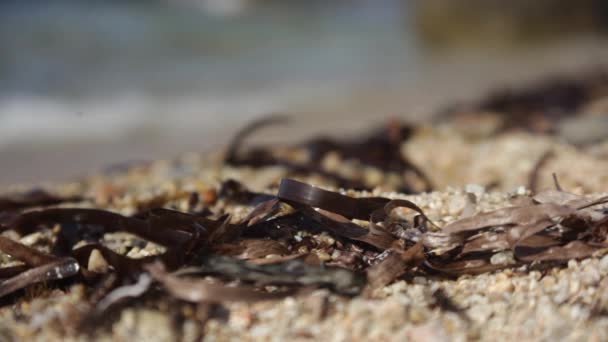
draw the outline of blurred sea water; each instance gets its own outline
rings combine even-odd
[[[275,130],[275,140],[297,139],[315,132],[357,131],[390,117],[422,121],[437,109],[455,100],[474,97],[498,84],[532,80],[552,71],[576,70],[608,60],[608,49],[602,37],[587,36],[532,48],[464,51],[436,51],[421,42],[412,25],[415,6],[414,2],[397,0],[309,1],[237,1],[228,16],[208,12],[213,0],[171,1],[98,1],[7,1],[0,4],[0,157],[2,164],[0,183],[61,179],[88,172],[107,164],[125,160],[170,157],[185,151],[206,151],[225,144],[236,130],[250,120],[271,113],[286,113],[294,116],[296,124]]]

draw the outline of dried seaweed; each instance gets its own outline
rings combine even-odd
[[[249,226],[253,225],[261,221],[267,220],[273,215],[277,214],[280,209],[279,201],[276,197],[269,200],[261,203],[252,210],[252,211],[243,221]]]
[[[0,267],[0,280],[8,278],[10,278],[21,273],[25,271],[30,268],[26,265],[22,264],[19,265],[11,266]]]
[[[339,236],[367,243],[382,250],[389,248],[396,238],[386,231],[366,229],[350,221],[353,218],[371,220],[372,214],[389,203],[389,199],[376,197],[362,198],[354,198],[325,190],[291,179],[283,179],[280,185],[277,198],[293,206],[303,212],[306,216],[319,223],[324,228]]]
[[[510,249],[518,262],[561,262],[588,257],[599,251],[607,248],[606,239],[607,232],[595,233],[600,231],[607,214],[601,210],[594,210],[593,207],[606,203],[608,198],[591,199],[560,191],[549,190],[538,194],[534,197],[535,203],[496,210],[456,221],[444,227],[443,232],[449,235],[462,235],[465,240],[460,243],[462,247],[456,259],[445,263],[427,262],[427,266],[434,270],[455,274],[484,272],[506,266],[489,264],[492,253]],[[486,253],[486,256],[480,255],[475,257],[476,253]]]
[[[25,263],[1,270],[0,297],[36,283],[71,277],[97,289],[90,294],[91,318],[95,319],[111,308],[120,308],[132,298],[142,296],[159,287],[151,286],[156,282],[169,296],[175,300],[208,304],[236,301],[272,300],[299,293],[303,289],[323,287],[342,295],[358,295],[365,288],[369,291],[385,286],[405,275],[421,272],[447,277],[488,272],[524,264],[557,263],[588,257],[608,249],[608,212],[597,207],[608,202],[608,197],[589,198],[557,190],[542,191],[516,206],[475,214],[474,210],[442,228],[430,228],[427,223],[433,224],[420,207],[411,201],[376,197],[356,198],[290,179],[283,179],[275,196],[252,193],[239,183],[228,184],[232,191],[220,191],[220,196],[255,207],[250,214],[238,222],[232,222],[228,215],[195,215],[162,208],[149,210],[130,217],[99,209],[50,208],[5,215],[5,226],[21,234],[30,234],[40,229],[54,226],[55,242],[50,255],[0,235],[0,250]],[[125,232],[164,246],[166,251],[157,255],[134,259],[110,249],[100,241],[105,232]],[[107,270],[96,271],[86,268],[95,250],[107,264]],[[396,208],[406,208],[416,213],[412,220],[393,214]],[[512,257],[508,261],[493,260],[497,252]],[[330,256],[323,259],[313,250]],[[323,242],[327,234],[333,243]],[[268,291],[267,286],[273,286],[276,290]],[[353,220],[369,222],[362,225]]]
[[[484,232],[473,237],[469,238],[467,242],[462,246],[461,254],[465,254],[477,252],[495,252],[503,250],[508,249],[510,246],[507,234],[503,233],[488,232]]]
[[[23,213],[13,218],[7,226],[22,234],[29,234],[41,227],[60,224],[54,251],[57,255],[48,255],[4,237],[0,237],[0,250],[15,257],[36,268],[25,271],[5,281],[2,285],[7,289],[3,293],[7,294],[17,289],[42,281],[58,279],[81,272],[86,280],[96,278],[86,267],[92,252],[97,249],[112,269],[124,278],[134,277],[143,271],[143,265],[159,259],[172,268],[177,268],[185,262],[190,252],[194,249],[200,250],[205,240],[207,231],[203,224],[212,230],[219,224],[213,220],[164,209],[153,210],[146,213],[144,219],[124,216],[104,210],[88,209],[52,208]],[[97,242],[91,242],[74,249],[74,245],[82,240],[83,236],[90,236],[91,231],[108,232],[125,231],[168,247],[167,252],[156,256],[133,259],[115,252]],[[70,259],[70,264],[64,261]]]
[[[26,265],[34,267],[43,265],[57,260],[58,258],[54,256],[43,253],[33,248],[29,247],[5,237],[0,236],[0,251],[1,251],[24,262]]]
[[[129,217],[103,210],[72,208],[53,208],[27,212],[11,217],[6,226],[21,234],[28,234],[42,228],[58,224],[56,248],[52,248],[58,255],[47,255],[6,238],[0,238],[0,249],[37,268],[22,273],[5,281],[5,288],[10,292],[39,281],[50,280],[68,275],[67,269],[60,275],[41,276],[38,272],[65,259],[66,255],[87,280],[92,281],[100,277],[86,268],[92,252],[97,250],[110,267],[110,272],[115,272],[122,278],[135,279],[144,272],[147,264],[160,259],[166,265],[173,269],[188,265],[193,256],[200,255],[203,260],[216,260],[209,253],[234,255],[240,258],[256,260],[257,264],[247,264],[231,274],[225,269],[212,269],[215,274],[244,281],[253,281],[258,284],[276,283],[303,286],[328,286],[338,292],[347,294],[355,294],[362,286],[361,278],[348,270],[306,265],[297,254],[290,255],[289,249],[272,239],[244,239],[239,237],[268,224],[272,215],[276,214],[280,199],[265,201],[240,224],[229,224],[226,217],[216,220],[166,209],[154,209]],[[133,259],[115,252],[96,241],[104,232],[124,231],[167,247],[167,252],[156,256]],[[352,231],[341,234],[357,239],[357,235],[374,236],[366,229],[358,226],[338,214],[327,211],[320,215],[343,228],[348,225]],[[389,200],[383,199],[362,199],[355,204],[368,216]],[[309,205],[298,212],[307,220],[291,220],[291,224],[316,221]],[[155,279],[165,283],[169,281],[175,284],[174,279],[160,276],[158,271]],[[273,255],[284,259],[262,262],[258,260]],[[266,293],[254,291],[251,298],[267,298]],[[394,239],[392,238],[383,243],[375,243],[381,248],[387,248]],[[89,243],[73,248],[83,239],[92,239]],[[224,293],[228,298],[240,296],[234,292]],[[354,217],[364,217],[360,212],[354,211]],[[10,274],[24,270],[15,268]],[[339,195],[341,199],[350,197]],[[251,272],[241,272],[247,268]],[[284,220],[283,216],[276,220]]]
[[[306,208],[302,209],[303,213],[320,224],[320,226],[337,236],[343,237],[352,240],[364,242],[381,250],[389,248],[395,239],[390,233],[382,231],[373,231],[370,229],[366,229],[352,222],[345,217],[337,214],[319,209],[317,210]]]
[[[124,301],[130,299],[139,297],[148,291],[152,283],[152,279],[148,273],[142,273],[139,277],[136,283],[122,286],[115,289],[105,296],[95,307],[95,313],[99,315],[107,311],[110,307],[115,306]]]
[[[535,223],[548,218],[563,216],[573,213],[575,209],[570,207],[551,203],[546,203],[533,206],[518,206],[501,209],[487,213],[478,214],[472,217],[462,219],[454,222],[444,227],[443,231],[450,234],[466,232],[470,232],[493,226],[518,225],[526,225]]]
[[[354,160],[362,164],[378,168],[386,172],[395,172],[401,175],[410,174],[418,178],[423,187],[419,190],[428,191],[433,187],[427,176],[401,153],[401,144],[409,138],[413,130],[411,126],[403,125],[395,121],[389,123],[387,127],[373,133],[369,136],[352,142],[342,142],[323,137],[314,139],[292,147],[308,151],[308,162],[296,162],[275,156],[271,149],[259,147],[249,149],[245,152],[241,151],[245,140],[257,130],[266,126],[286,122],[288,118],[281,116],[274,116],[252,122],[237,134],[229,146],[224,160],[226,164],[236,166],[260,167],[273,166],[282,166],[286,168],[293,174],[317,174],[334,181],[341,187],[355,189],[370,189],[361,179],[350,179],[335,173],[327,171],[322,167],[321,162],[330,152],[335,152],[346,160]],[[416,186],[406,183],[404,179],[401,187],[395,190],[408,193],[413,192]]]
[[[563,191],[562,188],[559,183],[556,173],[552,173],[552,176],[556,190],[559,191]]]
[[[268,150],[259,148],[257,149],[250,149],[245,157],[241,153],[241,147],[246,139],[256,131],[266,126],[285,123],[288,121],[287,117],[278,115],[264,118],[252,122],[236,134],[229,145],[224,160],[226,164],[238,166],[249,166],[256,167],[272,165],[278,162],[271,154]]]
[[[350,219],[356,218],[357,219],[368,220],[373,212],[386,204],[391,200],[384,198],[354,198],[340,194],[335,192],[327,191],[317,187],[291,179],[282,179],[277,196],[282,201],[293,204],[297,206],[302,205],[310,207],[318,208],[335,213]]]
[[[62,279],[76,275],[79,270],[79,265],[75,259],[71,258],[66,258],[55,261],[27,270],[11,278],[5,280],[0,283],[0,297],[3,297],[18,290],[33,284],[54,280]]]
[[[458,276],[466,274],[472,274],[472,275],[485,273],[506,268],[517,265],[504,265],[500,264],[496,265],[492,264],[489,260],[483,259],[466,259],[462,260],[447,262],[443,261],[439,262],[435,261],[427,260],[424,265],[433,271],[440,272],[438,273],[454,276]]]
[[[125,231],[162,245],[181,245],[185,244],[189,241],[191,236],[189,233],[176,229],[154,229],[152,220],[149,222],[135,218],[126,217],[106,210],[92,209],[54,208],[27,212],[17,217],[8,227],[22,234],[29,234],[33,232],[41,225],[47,225],[55,223],[65,224],[72,223],[80,225],[91,225],[102,227],[105,232]]]
[[[457,118],[468,113],[498,113],[502,121],[498,131],[501,132],[516,129],[521,129],[538,133],[555,133],[559,122],[567,117],[579,114],[579,110],[586,104],[607,94],[608,74],[605,70],[600,69],[584,73],[579,77],[559,76],[536,83],[522,89],[505,88],[497,90],[476,102],[452,107],[439,114],[440,119]]]
[[[261,193],[257,193],[249,190],[246,186],[239,182],[230,178],[222,183],[218,192],[218,197],[222,198],[226,200],[241,204],[252,205],[256,205],[261,203],[265,201],[271,200],[274,196],[266,194]]]
[[[230,287],[220,284],[215,284],[199,279],[184,279],[167,273],[161,263],[154,263],[146,266],[145,268],[153,278],[161,283],[172,296],[185,301],[199,303],[203,302],[210,303],[220,303],[232,301],[243,301],[248,302],[264,300],[274,300],[283,298],[293,293],[292,291],[288,291],[271,293],[258,291],[254,288],[248,286]]]
[[[259,285],[292,285],[329,287],[338,293],[349,295],[354,295],[359,293],[365,283],[364,277],[360,274],[343,268],[314,266],[306,264],[302,257],[281,262],[263,265],[257,265],[231,258],[214,256],[205,258],[198,268],[189,269],[187,273],[213,274],[244,281],[253,282]]]
[[[596,247],[590,245],[581,241],[573,241],[563,246],[555,246],[538,253],[530,255],[523,255],[515,251],[515,256],[519,259],[525,261],[568,261],[574,259],[580,259],[588,257],[599,250],[608,247],[607,245]]]
[[[545,190],[534,195],[533,200],[537,203],[541,204],[546,203],[553,203],[561,205],[565,205],[582,199],[581,196],[567,192],[559,190]]]
[[[248,260],[249,259],[256,259],[265,258],[269,256],[281,256],[289,254],[288,248],[287,248],[276,240],[268,239],[243,239],[235,243],[225,244],[220,244],[212,247],[215,253],[223,255],[235,256],[236,258]]]
[[[48,206],[68,202],[74,202],[81,201],[82,197],[60,197],[39,189],[35,189],[25,193],[18,193],[3,197],[0,197],[0,211],[11,211],[33,207]]]
[[[398,249],[390,250],[387,256],[381,261],[375,265],[367,269],[367,275],[369,287],[372,289],[380,288],[391,283],[396,279],[406,273],[408,269],[419,265],[424,259],[424,249],[422,244],[418,243],[405,251]]]
[[[530,174],[528,184],[528,188],[535,194],[538,190],[538,185],[540,173],[543,168],[551,158],[553,158],[555,154],[552,150],[549,150],[544,153],[540,157],[533,168]]]
[[[5,253],[25,263],[25,266],[17,266],[0,269],[3,274],[3,278],[8,278],[0,283],[0,297],[7,295],[27,286],[38,283],[52,280],[61,279],[72,276],[78,273],[79,267],[78,263],[72,258],[61,258],[41,252],[33,248],[29,247],[5,237],[0,236],[0,250]]]

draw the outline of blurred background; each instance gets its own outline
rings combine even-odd
[[[276,140],[291,141],[317,133],[348,134],[395,117],[417,122],[426,120],[450,103],[478,98],[495,87],[523,84],[556,73],[575,73],[608,63],[608,4],[600,0],[538,0],[534,1],[466,0],[109,0],[3,0],[0,5],[0,184],[69,179],[121,161],[169,158],[185,151],[205,152],[224,145],[237,130],[251,120],[271,113],[285,113],[294,116],[295,124],[274,131]]]

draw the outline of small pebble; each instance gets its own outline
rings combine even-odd
[[[99,250],[95,249],[91,252],[91,253],[89,257],[87,268],[89,271],[99,273],[105,273],[109,270],[109,266],[107,262]]]

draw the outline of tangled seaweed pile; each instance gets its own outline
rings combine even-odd
[[[55,196],[38,194],[20,199],[4,199],[2,228],[26,235],[38,229],[53,228],[54,242],[49,253],[42,252],[0,235],[0,250],[23,263],[1,269],[0,296],[15,295],[19,290],[36,283],[67,279],[73,282],[82,282],[90,286],[90,310],[79,324],[90,324],[129,299],[160,290],[177,299],[188,302],[220,304],[229,301],[251,301],[275,299],[303,293],[309,288],[326,287],[341,295],[352,296],[384,286],[407,273],[452,277],[464,274],[487,272],[528,263],[538,267],[587,257],[608,249],[608,210],[600,207],[608,201],[608,197],[591,199],[558,190],[542,192],[516,206],[470,216],[465,209],[464,217],[440,229],[433,224],[416,204],[410,201],[375,197],[354,198],[290,179],[283,179],[276,196],[248,194],[255,202],[260,196],[264,199],[242,222],[230,223],[225,216],[214,218],[209,213],[193,214],[158,208],[130,217],[99,209],[51,208],[20,212],[28,206],[60,201]],[[125,231],[165,247],[165,253],[136,259],[121,255],[98,241],[105,232]],[[326,232],[337,241],[328,253],[336,253],[344,257],[325,264],[314,254],[299,252],[306,241],[301,232],[316,234]],[[90,267],[91,253],[100,253],[109,266],[101,272]],[[417,214],[410,220],[392,215],[396,208],[412,209]],[[238,285],[227,286],[221,283],[238,280]],[[202,278],[214,275],[215,282]]]
[[[360,190],[366,190],[374,187],[360,175],[341,175],[338,169],[333,171],[321,164],[329,155],[337,155],[343,164],[350,162],[354,163],[353,168],[369,167],[381,171],[385,177],[393,181],[392,187],[396,192],[409,193],[432,190],[432,185],[427,176],[401,153],[402,144],[410,138],[414,130],[412,126],[402,124],[397,121],[390,122],[385,127],[355,141],[345,142],[323,137],[312,139],[302,144],[287,147],[282,156],[277,154],[275,149],[261,147],[249,149],[244,152],[242,146],[248,136],[264,126],[286,122],[287,118],[278,116],[260,120],[251,124],[238,133],[229,147],[225,161],[227,165],[258,168],[272,166],[281,166],[285,168],[292,174],[317,174],[329,180],[333,180],[338,187]],[[297,160],[294,155],[299,156],[304,155],[303,160]]]
[[[605,111],[605,100],[608,95],[608,72],[604,69],[598,68],[589,70],[574,77],[570,75],[555,76],[524,88],[504,88],[495,91],[475,102],[453,106],[447,109],[439,116],[443,119],[457,119],[468,114],[475,113],[482,115],[493,113],[501,117],[496,131],[502,132],[517,129],[521,129],[536,133],[556,133],[559,129],[560,123],[575,116],[581,116],[599,109]],[[600,109],[596,107],[602,102]]]

